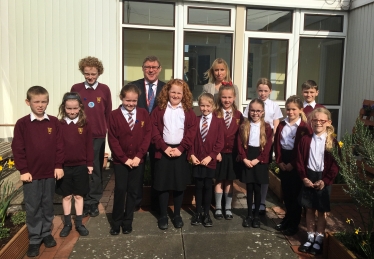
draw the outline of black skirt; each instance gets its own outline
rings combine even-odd
[[[310,187],[307,187],[303,184],[299,197],[300,203],[302,206],[315,209],[321,212],[329,212],[330,210],[330,201],[331,189],[331,185],[329,185],[325,186],[322,190],[318,190]],[[316,172],[309,169],[307,171],[307,177],[313,184],[317,181],[322,179],[322,172]]]
[[[212,169],[202,165],[195,165],[197,166],[193,166],[193,177],[200,178],[214,178],[215,174],[215,169]]]
[[[265,164],[259,163],[255,166],[251,168],[249,168],[242,162],[243,165],[241,173],[239,180],[244,183],[245,183],[269,184],[268,164]],[[254,147],[248,146],[247,158],[250,160],[257,158],[260,153],[260,148],[262,147]]]
[[[160,191],[174,190],[175,191],[184,191],[187,185],[191,183],[191,174],[190,165],[186,158],[187,156],[185,151],[182,155],[178,157],[171,157],[167,156],[163,151],[161,159],[156,159],[155,165],[154,178],[154,184],[153,186],[155,190]]]
[[[221,153],[222,159],[221,163],[217,161],[217,164],[215,172],[215,179],[218,180],[233,180],[237,179],[237,173],[240,172],[241,167],[239,162],[236,162],[236,158],[237,154],[231,153]]]
[[[56,185],[55,192],[60,195],[64,197],[71,195],[77,195],[85,197],[89,191],[89,177],[88,170],[86,165],[81,165],[79,166],[64,166],[63,171],[64,169],[64,177],[56,181]]]

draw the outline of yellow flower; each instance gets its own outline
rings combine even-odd
[[[0,161],[2,161],[3,160],[1,155],[0,157]]]
[[[338,142],[340,148],[342,148],[344,143],[341,141]]]
[[[279,168],[275,168],[275,173],[279,173],[280,168],[279,170]]]
[[[359,228],[357,229],[355,229],[355,234],[358,234],[360,232]]]
[[[336,132],[335,134],[334,132],[332,135],[333,138],[336,138],[337,136]]]
[[[368,244],[364,241],[362,243],[363,246]]]
[[[0,164],[0,170],[1,172],[3,168]]]
[[[12,168],[14,165],[14,161],[13,161],[10,159],[9,158],[8,164],[9,168]]]
[[[346,223],[350,224],[351,222],[351,220],[347,218]]]

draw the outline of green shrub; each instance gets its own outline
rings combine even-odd
[[[0,239],[1,239],[9,237],[10,233],[10,229],[8,228],[6,228],[0,227]]]
[[[24,211],[17,211],[19,212],[15,212],[11,217],[11,221],[14,225],[18,225],[22,224],[26,222],[26,212]]]

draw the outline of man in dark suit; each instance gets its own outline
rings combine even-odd
[[[144,78],[131,82],[131,84],[135,84],[141,91],[141,95],[139,96],[137,106],[143,108],[147,109],[150,114],[154,108],[157,107],[157,98],[162,88],[166,83],[158,79],[160,73],[162,69],[161,64],[159,60],[156,56],[148,56],[144,59],[142,67]],[[155,149],[152,143],[149,148],[149,154],[151,169],[151,179],[152,183],[151,196],[151,206],[152,210],[157,210],[158,208],[157,192],[153,188],[153,183],[154,169],[155,159],[154,157]],[[143,181],[141,181],[141,185],[138,193],[138,197],[136,201],[136,204],[139,209],[142,199]]]

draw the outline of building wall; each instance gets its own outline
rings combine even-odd
[[[57,115],[58,107],[65,92],[69,91],[73,84],[84,80],[83,76],[78,69],[78,60],[89,55],[98,57],[104,63],[104,73],[98,81],[108,84],[112,91],[113,99],[119,92],[120,65],[119,15],[119,0],[66,0],[62,1],[40,0],[0,0],[0,6],[0,124],[15,124],[16,120],[30,112],[29,107],[25,105],[26,92],[28,88],[34,85],[41,85],[49,91],[50,101],[47,111],[48,114]],[[13,136],[13,127],[7,126],[0,126],[0,138],[7,138]]]
[[[343,92],[342,127],[342,133],[347,132],[351,132],[352,129],[364,99],[374,100],[374,28],[373,24],[374,16],[374,3],[365,5],[353,10],[349,14],[349,19],[347,40],[345,76]]]

